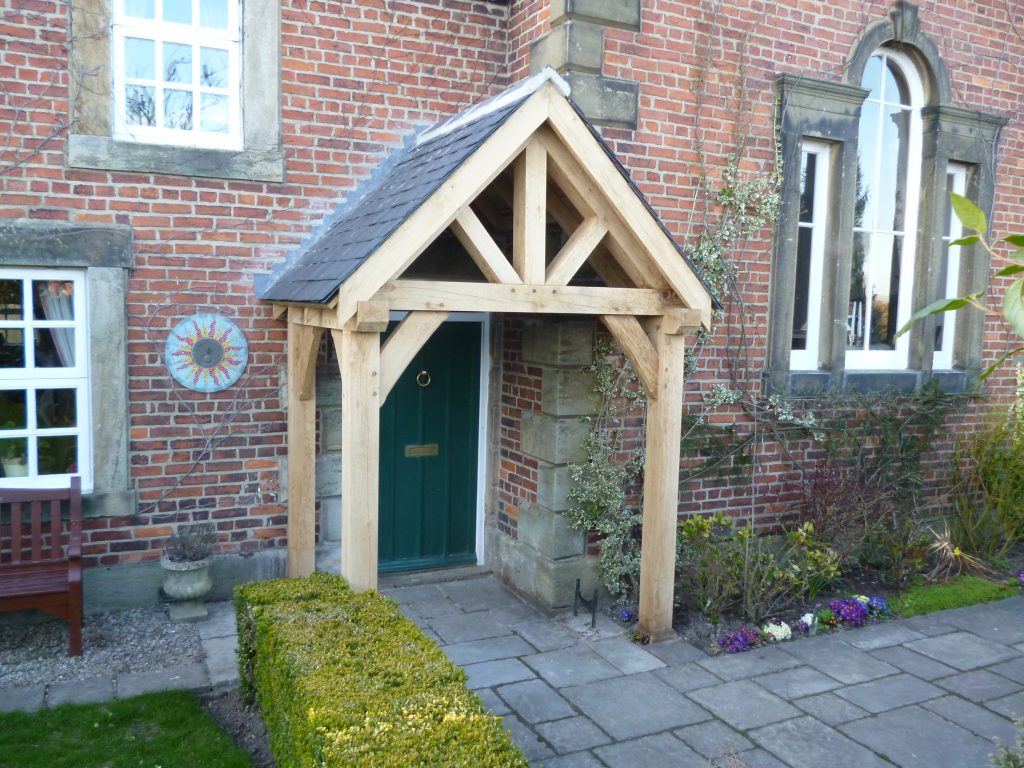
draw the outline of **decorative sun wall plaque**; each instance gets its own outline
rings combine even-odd
[[[166,343],[165,360],[173,378],[184,387],[201,392],[216,392],[228,388],[238,380],[246,366],[248,353],[246,340],[240,329],[230,320],[222,316],[210,314],[198,314],[181,321],[172,331]]]

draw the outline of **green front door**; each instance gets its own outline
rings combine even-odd
[[[481,328],[480,322],[449,322],[438,328],[399,379],[381,409],[379,568],[382,572],[476,562],[476,516]]]

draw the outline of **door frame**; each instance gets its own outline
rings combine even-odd
[[[485,561],[485,497],[487,480],[488,424],[490,392],[491,347],[490,342],[491,314],[486,312],[452,312],[444,322],[463,322],[478,323],[480,327],[480,359],[476,482],[475,513],[475,549],[477,557],[477,565],[483,565]],[[390,311],[389,321],[401,321],[408,313],[404,311]]]

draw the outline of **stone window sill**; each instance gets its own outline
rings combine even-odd
[[[68,153],[68,165],[72,167],[133,172],[275,182],[285,181],[284,153],[279,149],[257,150],[229,150],[135,143],[116,140],[110,137],[79,134],[69,136]]]
[[[94,493],[83,495],[83,519],[114,517],[128,517],[136,515],[136,495],[134,491]]]
[[[952,394],[966,392],[969,388],[968,372],[961,370],[927,372],[908,370],[904,371],[845,371],[842,375],[841,394],[860,394],[883,393],[911,394],[919,389],[930,379],[935,379],[944,392]],[[818,397],[831,395],[832,373],[828,371],[790,371],[786,380],[786,395],[792,397]]]

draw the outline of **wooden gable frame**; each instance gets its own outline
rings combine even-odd
[[[559,90],[550,81],[531,94],[492,135],[342,283],[334,300],[325,305],[275,304],[288,323],[288,575],[301,577],[314,571],[315,366],[318,346],[324,330],[333,334],[342,380],[342,572],[354,590],[375,589],[377,582],[379,408],[408,363],[452,311],[593,315],[601,318],[634,366],[649,396],[639,614],[641,628],[656,640],[671,636],[685,336],[710,323],[712,297],[601,143]],[[402,274],[448,227],[484,276],[486,283],[403,279]],[[509,260],[470,206],[493,181],[510,168],[512,176],[512,252]],[[550,263],[545,262],[547,216],[571,234]],[[601,286],[572,286],[570,282],[587,260],[605,283]],[[381,344],[391,310],[408,312],[396,330]],[[570,204],[546,193],[551,182]]]

